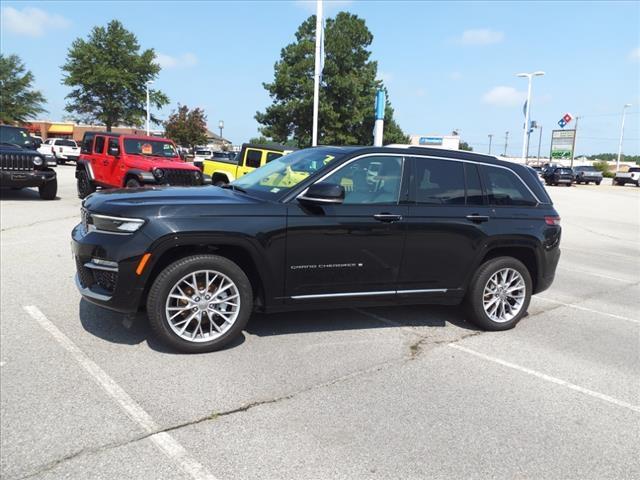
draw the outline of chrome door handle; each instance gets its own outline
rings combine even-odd
[[[471,214],[466,216],[467,219],[475,223],[479,223],[486,222],[489,220],[489,216],[484,215],[472,214]]]
[[[379,221],[384,222],[390,223],[400,221],[403,219],[402,215],[385,213],[381,213],[379,214],[375,214],[374,213],[373,218]]]

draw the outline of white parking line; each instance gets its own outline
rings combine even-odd
[[[188,475],[195,480],[217,480],[207,471],[205,467],[189,456],[185,448],[166,432],[155,433],[161,429],[146,411],[131,398],[110,376],[88,357],[35,306],[24,306],[24,310],[66,350],[91,376],[96,383],[118,404],[123,411],[147,433],[151,434],[148,438],[153,442],[155,446]]]
[[[483,359],[536,377],[568,388],[621,407],[640,413],[640,406],[634,405],[595,391],[583,387],[549,375],[496,358],[459,345],[451,343],[449,347],[459,350]]]
[[[536,296],[533,298],[545,301],[580,310],[601,315],[606,316],[613,318],[627,321],[640,324],[640,320],[627,317],[597,310],[592,309],[585,307],[580,306],[573,303],[569,303],[538,296]]]

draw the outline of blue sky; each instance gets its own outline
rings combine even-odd
[[[627,116],[624,149],[628,154],[640,154],[640,2],[462,2],[338,1],[324,3],[327,17],[345,9],[364,18],[373,35],[372,58],[378,61],[379,75],[387,85],[399,124],[407,134],[446,134],[455,128],[479,152],[487,152],[489,134],[493,134],[493,153],[503,152],[505,131],[509,131],[509,153],[516,155],[522,147],[522,105],[527,80],[514,77],[520,71],[545,70],[546,76],[533,80],[532,118],[543,125],[542,152],[548,152],[551,129],[566,111],[581,116],[577,152],[586,154],[617,151],[622,105],[632,103]],[[104,25],[115,17],[136,34],[142,47],[155,49],[164,67],[155,85],[171,98],[171,105],[158,114],[165,118],[179,103],[204,108],[214,132],[219,119],[225,120],[224,136],[239,144],[258,133],[254,113],[270,104],[261,82],[270,81],[281,48],[292,41],[298,25],[315,10],[315,2],[294,1],[230,2],[14,2],[2,1],[1,52],[20,55],[36,78],[36,84],[48,100],[46,117],[59,121],[63,115],[67,88],[61,85],[60,65],[64,63],[67,50],[74,38],[87,36],[94,25]],[[536,154],[538,139],[536,131],[531,142],[531,153]]]

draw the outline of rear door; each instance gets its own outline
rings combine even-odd
[[[97,182],[109,185],[106,167],[109,164],[105,157],[105,151],[107,142],[105,136],[101,135],[96,135],[93,141],[93,145],[90,157],[90,161],[95,179]]]
[[[398,285],[399,294],[416,299],[433,297],[457,292],[462,287],[487,235],[486,230],[490,221],[490,213],[483,194],[478,170],[475,164],[454,159],[427,157],[413,157],[407,228],[406,245]]]
[[[286,275],[286,294],[290,301],[337,301],[350,297],[360,298],[395,299],[396,283],[401,261],[405,233],[403,221],[409,208],[403,203],[409,190],[403,181],[404,157],[375,155],[354,159],[319,181],[342,185],[347,192],[343,204],[307,207],[293,200],[288,210]]]

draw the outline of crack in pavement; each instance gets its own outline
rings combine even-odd
[[[45,223],[49,223],[53,222],[78,218],[78,215],[71,215],[73,216],[62,217],[50,219],[43,220],[39,220],[25,225],[18,225],[10,227],[0,229],[0,232],[6,232],[26,228]]]

